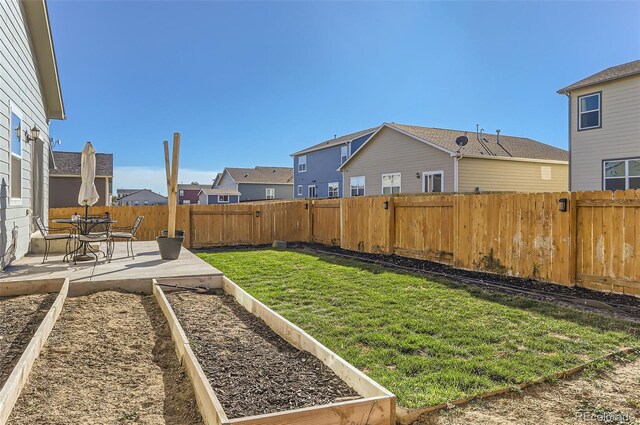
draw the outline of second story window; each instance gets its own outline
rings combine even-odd
[[[597,128],[601,128],[601,93],[594,93],[578,97],[578,130],[584,130]]]
[[[306,172],[307,168],[306,157],[306,155],[305,155],[298,157],[298,172]]]
[[[345,162],[349,157],[349,146],[347,145],[343,145],[345,146],[341,146],[341,164]]]
[[[180,189],[182,190],[179,190],[179,196],[182,196],[180,197],[184,196],[184,190]]]
[[[266,188],[266,199],[275,199],[275,189],[273,188]]]

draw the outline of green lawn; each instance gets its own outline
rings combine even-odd
[[[397,395],[399,405],[410,408],[423,407],[504,387],[564,370],[622,347],[640,347],[640,326],[550,304],[473,289],[445,281],[434,281],[417,274],[393,271],[374,265],[327,256],[310,255],[300,251],[238,250],[199,255],[253,295],[296,324],[382,385]]]

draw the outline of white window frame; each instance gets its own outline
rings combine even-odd
[[[307,170],[307,166],[306,155],[303,155],[298,157],[298,171],[299,173],[306,172]]]
[[[229,203],[230,201],[230,196],[228,195],[218,195],[218,203]],[[226,200],[223,199],[227,198],[226,199]]]
[[[266,188],[265,191],[265,199],[275,199],[275,188]],[[271,197],[269,194],[271,190],[272,193]]]
[[[381,179],[381,193],[384,194],[384,178],[387,176],[395,176],[395,175],[399,176],[400,180],[399,193],[403,192],[402,191],[402,186],[401,182],[402,182],[401,172],[395,172],[393,173],[388,173],[382,174]],[[391,186],[391,191],[389,195],[393,194],[392,188],[395,186]]]
[[[179,192],[179,196],[184,196],[184,190],[180,189]]]
[[[578,120],[578,131],[600,128],[602,127],[601,118],[602,120],[602,112],[601,114],[602,106],[602,92],[595,92],[587,94],[578,96],[577,100]],[[584,112],[580,110],[581,104],[581,99],[593,96],[598,96],[598,108],[593,110],[585,111]],[[598,126],[583,127],[581,120],[583,114],[591,113],[597,111],[598,113]]]
[[[317,196],[317,186],[315,185],[309,185],[307,188],[307,197],[312,198],[318,197]],[[315,193],[312,197],[311,195],[311,191],[312,187]]]
[[[183,200],[183,205],[190,205],[190,200]]]
[[[143,204],[145,205],[149,205],[149,201],[148,200],[144,200]]]
[[[299,196],[303,196],[303,185],[298,185],[297,188],[297,195]]]
[[[365,196],[366,194],[366,177],[364,176],[354,176],[350,177],[350,189],[349,194],[351,197],[356,196]],[[353,185],[353,179],[360,179],[358,178],[362,178],[363,182],[362,189],[364,194],[360,195],[353,195],[354,186]],[[356,185],[356,189],[357,191],[357,187]]]
[[[340,189],[339,182],[329,182],[327,188],[328,186],[328,197],[331,198],[335,198],[339,197],[340,191]],[[335,194],[333,197],[331,193],[332,189],[332,185],[334,186]]]
[[[134,200],[134,206],[138,206],[139,204],[139,200]]]
[[[351,156],[350,149],[350,144],[346,144],[341,146],[341,164],[343,164]]]
[[[13,123],[9,123],[10,130],[9,139],[9,169],[8,178],[9,202],[11,206],[18,206],[22,205],[22,198],[24,189],[23,184],[23,159],[24,143],[23,139],[24,125],[24,120],[22,112],[11,100],[9,103],[9,121],[11,121],[11,114],[16,115],[20,121],[20,151],[20,155],[14,154],[12,148],[12,132],[14,132]],[[14,197],[12,187],[13,169],[12,171],[13,163],[13,158],[19,159],[20,163],[20,178],[19,176],[20,184],[20,197]]]
[[[443,170],[438,170],[434,171],[422,172],[422,192],[425,193],[444,193],[445,191],[445,175]],[[426,188],[427,176],[432,176],[436,174],[440,174],[441,176],[441,191],[439,192],[427,191]]]
[[[630,176],[629,161],[640,161],[640,157],[635,158],[613,159],[602,160],[602,190],[606,190],[606,181],[609,180],[618,179],[620,180],[624,178],[625,184],[625,190],[629,190],[629,178],[640,178],[640,176]],[[606,166],[605,168],[607,162],[624,162],[625,173],[623,177],[607,177],[606,174]]]

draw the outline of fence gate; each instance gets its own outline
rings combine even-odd
[[[254,227],[253,214],[252,210],[225,210],[218,211],[190,210],[190,248],[199,248],[224,245],[231,245],[252,244],[254,237]]]
[[[331,200],[320,200],[311,202],[311,242],[336,246],[340,245],[340,199],[333,199]]]

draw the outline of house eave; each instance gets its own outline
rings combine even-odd
[[[558,94],[569,94],[574,91],[603,84],[610,82],[632,77],[640,75],[640,71],[636,71],[625,75],[611,77],[597,82],[589,83],[581,84],[583,85],[574,86],[575,83],[565,87],[557,91]]]
[[[491,160],[497,160],[510,161],[523,162],[542,163],[562,165],[568,165],[569,161],[556,160],[544,159],[530,158],[512,157],[494,156],[490,156],[470,154],[469,155],[463,154],[459,154],[455,156],[461,159],[466,158],[476,159]]]

